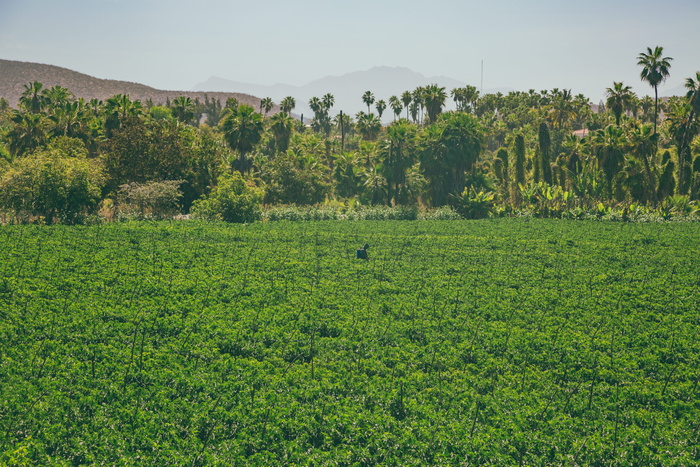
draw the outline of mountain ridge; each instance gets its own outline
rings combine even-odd
[[[261,98],[249,94],[230,92],[213,92],[162,90],[138,83],[132,82],[98,78],[76,71],[54,65],[0,59],[0,97],[7,99],[11,106],[16,107],[24,90],[24,85],[34,81],[41,82],[46,89],[57,85],[65,87],[77,98],[105,100],[117,94],[128,94],[132,100],[137,100],[145,101],[149,99],[161,104],[180,96],[186,96],[204,102],[205,95],[211,99],[217,99],[224,103],[230,97],[234,97],[242,103],[251,105],[257,109]]]

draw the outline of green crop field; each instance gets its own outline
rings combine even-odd
[[[0,233],[0,465],[393,465],[699,465],[700,461],[700,223],[639,224],[550,220],[499,219],[478,221],[266,222],[246,226],[181,222],[108,224],[99,226],[1,226]],[[355,259],[355,249],[369,241],[369,261]]]

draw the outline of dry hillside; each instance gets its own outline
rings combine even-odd
[[[104,100],[116,94],[127,94],[133,99],[145,100],[150,99],[157,103],[165,103],[168,98],[171,100],[179,96],[188,96],[193,99],[198,98],[203,102],[205,94],[211,99],[216,98],[225,103],[228,97],[235,97],[239,102],[251,105],[255,108],[259,108],[260,98],[246,94],[223,92],[210,92],[172,91],[160,90],[137,83],[104,79],[100,79],[57,66],[0,59],[0,96],[8,100],[11,106],[16,107],[25,85],[33,81],[39,81],[47,88],[56,85],[62,86],[71,91],[76,98],[84,98],[88,100],[94,98]],[[278,110],[276,106],[273,112]]]

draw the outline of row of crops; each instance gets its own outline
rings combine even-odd
[[[385,221],[278,223],[231,225],[184,222],[107,224],[98,226],[3,226],[0,233],[0,465],[398,465],[697,465],[700,461],[700,223],[641,224],[512,219],[478,221]],[[355,249],[369,241],[369,261],[356,260]]]

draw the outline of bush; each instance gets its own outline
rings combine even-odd
[[[150,182],[142,184],[134,182],[121,185],[117,197],[117,214],[120,218],[135,219],[163,219],[172,218],[179,210],[179,202],[183,195],[179,187],[184,182],[181,180],[171,180],[159,182]]]
[[[62,150],[48,149],[15,161],[0,179],[0,208],[8,211],[20,222],[29,221],[33,217],[42,222],[51,223],[56,221],[68,224],[82,223],[96,208],[100,200],[104,177],[97,164],[83,157],[67,157]]]
[[[193,218],[208,220],[220,220],[233,223],[247,223],[261,219],[261,205],[264,195],[264,191],[256,186],[253,182],[247,181],[236,171],[234,174],[224,174],[218,178],[218,183],[209,196],[196,201],[192,207],[191,214]]]

